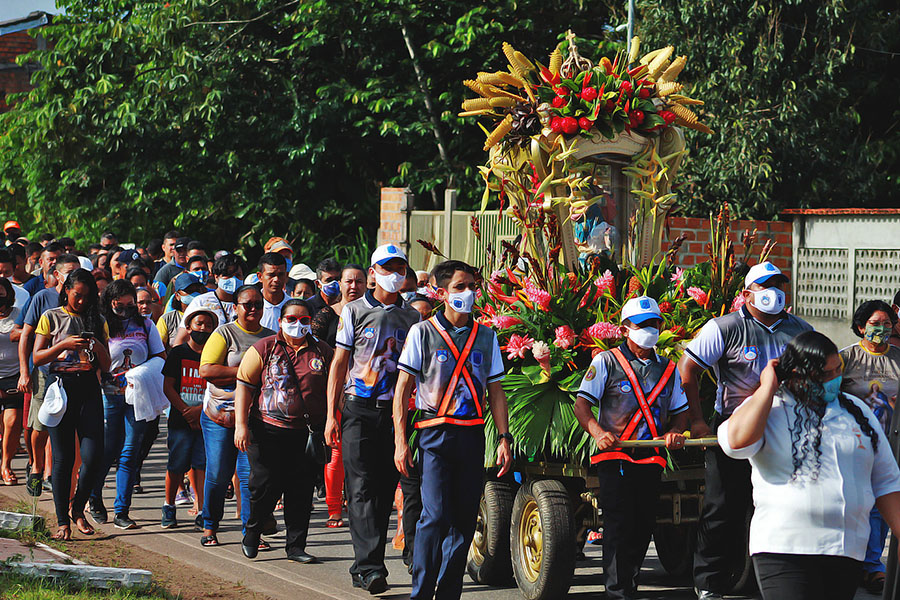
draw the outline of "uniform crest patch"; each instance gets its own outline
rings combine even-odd
[[[446,363],[449,359],[449,354],[447,350],[437,350],[435,353],[435,357],[438,363]]]
[[[742,353],[743,358],[748,361],[754,361],[759,356],[759,352],[757,346],[747,346],[743,348]]]
[[[370,339],[374,338],[376,332],[374,327],[366,327],[363,334],[365,338]]]
[[[590,366],[585,375],[585,381],[589,381],[593,380],[596,376],[597,372],[595,367],[594,366]]]
[[[315,371],[320,372],[323,370],[324,362],[319,358],[312,358],[310,361],[310,368]]]
[[[622,381],[619,385],[619,389],[621,393],[628,394],[626,393],[631,393],[633,388],[632,388],[631,384],[627,381]]]
[[[470,359],[473,366],[478,367],[482,366],[483,360],[483,354],[479,351],[472,351],[470,355]]]

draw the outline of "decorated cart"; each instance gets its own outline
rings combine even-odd
[[[505,584],[513,577],[526,599],[561,598],[568,590],[587,529],[603,526],[596,502],[597,480],[587,468],[595,443],[579,426],[573,411],[574,397],[593,355],[621,343],[619,311],[627,298],[644,293],[658,299],[666,323],[656,349],[676,361],[684,343],[710,318],[738,308],[741,271],[755,242],[755,232],[746,234],[740,257],[730,241],[727,206],[710,219],[709,261],[686,272],[673,266],[683,238],[662,249],[666,215],[675,202],[673,183],[685,150],[683,127],[709,132],[690,107],[703,103],[687,96],[677,79],[687,60],[667,47],[639,57],[639,39],[632,40],[630,52],[593,62],[581,55],[571,32],[567,43],[551,52],[546,67],[503,43],[508,70],[482,73],[463,83],[478,96],[464,102],[462,115],[485,120],[487,165],[480,167],[485,186],[481,210],[496,204],[518,223],[520,234],[514,242],[486,246],[495,269],[483,283],[480,319],[497,330],[508,366],[504,387],[508,397],[516,476],[499,480],[490,475],[497,434],[489,421],[486,434],[488,470],[475,539],[469,552],[468,573],[478,583]],[[690,570],[694,532],[701,505],[703,475],[702,452],[697,448],[669,456],[654,537],[662,565],[672,573]],[[735,588],[745,583],[749,573],[747,562],[734,565]]]

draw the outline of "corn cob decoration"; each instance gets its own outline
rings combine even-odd
[[[562,53],[557,46],[551,54],[549,60],[549,70],[553,76],[558,74],[563,60]]]
[[[496,145],[511,131],[512,127],[513,119],[512,115],[507,115],[496,127],[487,138],[483,148],[485,151],[489,150]]]

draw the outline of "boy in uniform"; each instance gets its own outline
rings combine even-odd
[[[393,464],[393,439],[391,409],[400,351],[411,327],[421,319],[419,313],[402,300],[399,293],[406,280],[407,258],[400,248],[391,243],[377,247],[372,256],[369,271],[377,284],[362,297],[346,305],[341,312],[336,339],[336,346],[328,381],[328,408],[325,435],[327,442],[335,448],[343,437],[342,453],[345,472],[345,487],[355,559],[350,569],[353,585],[377,595],[387,589],[387,571],[384,561],[389,519],[399,475]],[[339,427],[337,410],[342,410]]]
[[[616,448],[620,440],[640,440],[665,439],[666,449],[680,449],[684,444],[683,432],[687,425],[688,404],[674,363],[657,355],[654,350],[663,322],[656,300],[645,296],[629,300],[621,310],[622,330],[626,340],[618,347],[598,354],[593,360],[583,380],[576,399],[575,414],[581,425],[594,439],[599,451],[591,460],[598,470],[600,493],[599,502],[603,517],[603,547],[602,560],[607,599],[630,599],[635,597],[638,574],[649,544],[655,522],[660,478],[667,461],[658,448],[625,450]],[[594,417],[592,406],[598,407],[598,417]]]
[[[475,300],[475,270],[463,262],[451,260],[439,264],[434,270],[439,299],[444,302],[444,311],[412,327],[400,358],[400,373],[394,396],[395,465],[405,476],[414,465],[407,441],[407,399],[416,384],[416,407],[422,415],[415,425],[418,432],[422,511],[417,526],[413,551],[411,600],[456,599],[460,597],[468,549],[473,538],[482,489],[484,452],[484,407],[487,399],[500,436],[497,458],[500,477],[511,467],[510,439],[506,399],[500,383],[504,376],[504,364],[495,332],[477,323],[470,314]]]

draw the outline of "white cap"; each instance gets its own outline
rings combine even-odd
[[[93,264],[89,258],[83,256],[79,256],[78,258],[80,265],[80,267],[89,271],[92,271],[94,268]]]
[[[750,287],[752,283],[762,284],[772,277],[779,276],[787,280],[787,276],[784,275],[780,269],[770,262],[763,262],[751,267],[745,278],[745,289]]]
[[[289,278],[295,280],[299,280],[303,279],[315,281],[317,279],[316,274],[310,267],[302,263],[293,265],[289,273]]]
[[[38,420],[44,425],[48,427],[56,427],[61,421],[66,411],[67,403],[67,399],[61,381],[59,379],[48,387],[44,400],[38,412]]]
[[[629,320],[633,324],[638,325],[649,319],[662,319],[661,313],[657,302],[652,298],[644,296],[628,299],[621,312],[621,321]]]
[[[244,285],[255,285],[259,283],[259,278],[258,273],[252,273],[244,279]]]
[[[382,265],[388,261],[395,258],[399,258],[406,262],[408,262],[407,256],[399,246],[392,244],[385,244],[376,248],[371,257],[370,265],[378,264]]]
[[[183,316],[183,323],[188,326],[192,317],[198,313],[204,313],[213,316],[214,327],[218,327],[219,323],[219,316],[210,308],[199,303],[191,302]]]

